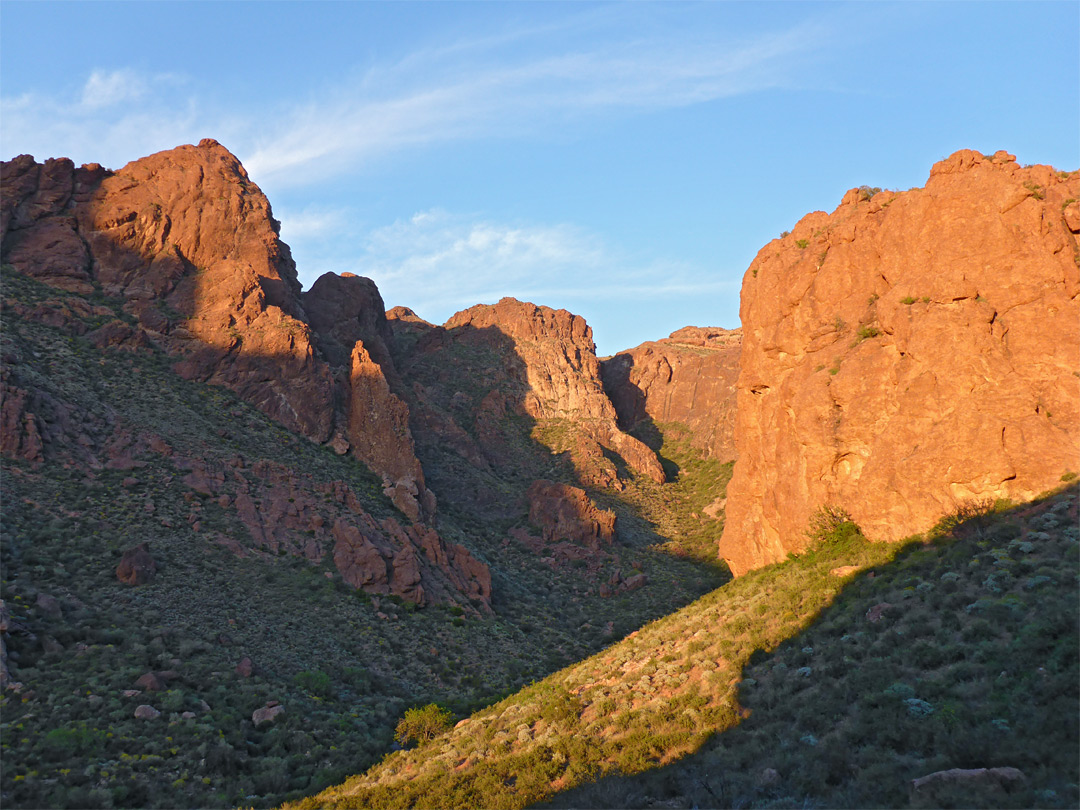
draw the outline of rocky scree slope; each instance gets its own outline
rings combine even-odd
[[[743,340],[734,437],[737,454],[720,553],[737,575],[803,548],[809,519],[823,505],[846,509],[872,539],[890,541],[924,529],[963,502],[987,498],[1028,499],[1080,466],[1080,393],[1076,368],[1080,342],[1080,276],[1077,241],[1080,224],[1080,175],[1041,166],[1022,168],[1004,151],[988,157],[966,149],[935,165],[925,187],[904,192],[852,189],[833,213],[808,213],[790,233],[764,246],[744,276],[741,305]]]

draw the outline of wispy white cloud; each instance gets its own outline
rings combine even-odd
[[[567,125],[606,115],[692,104],[752,92],[798,80],[798,66],[828,39],[822,25],[809,23],[740,40],[686,29],[618,28],[613,14],[569,14],[549,24],[433,43],[391,61],[373,63],[323,87],[312,87],[307,98],[250,99],[220,98],[217,87],[209,81],[141,72],[128,67],[93,69],[67,97],[37,93],[0,97],[4,152],[30,151],[41,156],[63,155],[118,166],[144,154],[211,135],[237,153],[255,180],[277,188],[325,181],[332,176],[362,168],[391,153],[450,140],[563,132]]]
[[[601,237],[569,224],[510,223],[435,209],[421,212],[388,225],[353,232],[343,240],[338,230],[334,242],[323,241],[316,229],[306,228],[290,231],[287,219],[283,219],[283,237],[308,260],[302,269],[302,281],[309,286],[321,272],[351,272],[374,279],[388,305],[407,305],[432,322],[442,322],[459,309],[509,296],[555,306],[594,308],[603,303],[728,293],[737,291],[738,282],[724,281],[707,269],[664,259],[634,262],[617,246],[607,245]],[[347,212],[332,213],[323,211],[314,220],[354,221]]]
[[[82,89],[81,103],[84,108],[93,110],[111,106],[122,102],[138,100],[147,92],[148,83],[146,79],[129,68],[111,71],[93,70]]]
[[[518,55],[509,45],[519,45],[513,38],[489,39],[415,53],[395,64],[374,67],[281,117],[279,125],[261,134],[243,160],[254,177],[284,184],[311,182],[345,167],[362,165],[388,153],[415,146],[462,138],[510,135],[556,128],[563,122],[615,112],[683,106],[761,90],[797,80],[796,66],[811,52],[823,45],[828,35],[821,25],[803,24],[791,29],[732,43],[709,37],[641,38],[580,49],[550,47],[537,54]]]

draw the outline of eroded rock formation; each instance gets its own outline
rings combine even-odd
[[[419,493],[410,501],[404,494],[397,497],[412,520],[430,517],[434,508],[408,435],[407,406],[392,394],[384,377],[394,372],[384,340],[389,337],[381,299],[372,281],[348,274],[323,276],[303,297],[288,246],[280,240],[269,203],[236,158],[217,142],[207,138],[195,146],[184,146],[137,160],[114,173],[93,164],[76,169],[67,158],[38,163],[24,155],[3,164],[0,233],[4,262],[39,280],[73,293],[88,294],[97,289],[126,301],[124,309],[138,318],[141,334],[119,321],[96,332],[95,343],[135,348],[152,340],[180,358],[175,369],[185,377],[227,386],[280,423],[321,443],[330,440],[337,425],[336,447],[348,448],[373,470]],[[34,454],[32,429],[25,425],[17,453]],[[387,426],[369,418],[372,411],[392,413]],[[15,403],[7,409],[7,420],[19,420]]]
[[[74,293],[89,294],[96,286],[109,296],[122,297],[147,333],[181,358],[176,369],[186,377],[228,386],[282,424],[321,442],[329,438],[333,417],[333,388],[328,369],[316,356],[298,299],[300,288],[288,247],[280,241],[269,203],[234,156],[214,140],[206,139],[197,146],[184,146],[137,160],[114,173],[93,164],[76,169],[68,159],[48,160],[42,165],[24,155],[2,165],[3,201],[0,208],[3,261],[30,276]]]
[[[582,317],[505,297],[495,305],[478,305],[454,315],[444,326],[452,339],[502,350],[507,372],[521,384],[519,408],[527,415],[538,420],[570,420],[581,441],[575,449],[583,459],[599,457],[601,447],[618,454],[633,469],[657,482],[664,482],[664,472],[653,451],[618,428],[615,411],[603,388],[591,330]],[[610,474],[587,483],[610,486],[617,480]],[[482,410],[504,407],[504,402],[482,403]],[[512,347],[513,356],[506,357],[506,346]],[[583,471],[588,473],[590,465],[582,464]]]
[[[1064,472],[1080,468],[1080,396],[1076,376],[1080,339],[1078,248],[1080,173],[1059,173],[1047,166],[1021,167],[1004,151],[988,157],[966,149],[935,165],[925,187],[900,193],[862,189],[849,190],[835,211],[809,213],[785,236],[764,246],[744,276],[741,307],[743,343],[735,437],[738,459],[728,491],[727,521],[719,552],[738,574],[805,547],[807,526],[813,513],[825,504],[847,509],[871,539],[892,541],[928,528],[963,502],[975,499],[1029,498],[1057,483]]]
[[[302,297],[312,327],[318,338],[320,351],[329,360],[344,388],[344,435],[334,436],[335,448],[346,449],[386,479],[386,493],[404,514],[413,522],[430,519],[435,513],[435,497],[426,487],[423,470],[417,458],[409,425],[409,406],[393,389],[402,389],[388,346],[392,336],[377,287],[370,279],[347,273],[340,275],[328,273],[320,277]]]
[[[739,371],[741,331],[715,328],[686,327],[671,334],[669,338],[648,342],[601,361],[604,388],[615,408],[621,429],[629,431],[647,421],[658,423],[679,423],[691,429],[691,445],[724,462],[734,459],[735,384]]]

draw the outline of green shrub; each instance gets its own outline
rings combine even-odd
[[[329,677],[326,673],[319,670],[313,671],[303,671],[297,674],[294,678],[294,683],[300,688],[314,695],[327,698],[331,697],[333,693]]]
[[[451,728],[453,724],[453,716],[450,711],[439,706],[435,702],[422,707],[407,709],[401,721],[396,725],[395,739],[404,745],[413,742],[420,743],[434,738]]]
[[[881,332],[878,328],[872,325],[863,325],[858,328],[856,335],[856,343],[862,342],[864,340],[880,336]]]

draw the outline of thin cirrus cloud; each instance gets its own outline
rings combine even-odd
[[[527,58],[504,53],[492,58],[490,42],[415,53],[395,64],[372,68],[316,100],[287,110],[279,127],[258,138],[243,159],[253,177],[284,185],[312,182],[344,168],[360,166],[393,151],[448,140],[529,133],[570,120],[621,110],[643,110],[686,105],[757,91],[795,81],[796,67],[828,39],[822,25],[810,23],[734,44],[704,39],[695,42],[635,39],[590,49]]]
[[[390,153],[452,140],[532,134],[604,114],[687,105],[752,92],[797,81],[800,68],[831,36],[821,23],[803,23],[781,31],[736,40],[680,34],[628,35],[575,46],[575,21],[560,25],[416,49],[396,61],[376,63],[312,94],[308,99],[251,100],[243,105],[217,97],[214,83],[194,75],[141,72],[127,67],[92,70],[75,92],[28,92],[0,97],[0,116],[5,152],[13,149],[119,166],[142,155],[212,135],[236,152],[255,180],[273,187],[310,184],[363,167]],[[268,129],[267,120],[281,122]]]

